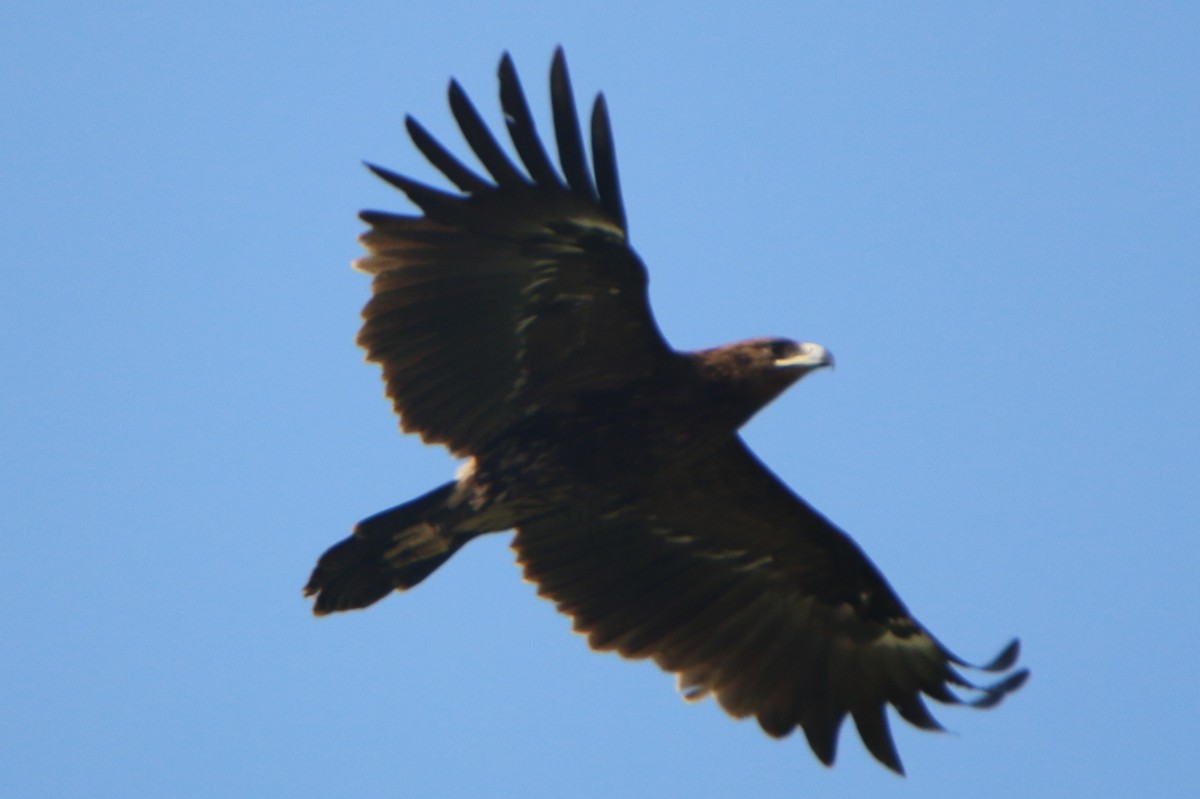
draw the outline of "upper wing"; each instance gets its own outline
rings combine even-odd
[[[863,742],[875,757],[895,771],[903,771],[888,726],[885,707],[891,703],[906,720],[924,729],[941,729],[923,704],[922,693],[946,704],[964,702],[950,691],[951,684],[978,693],[968,704],[990,707],[1025,681],[1026,670],[1010,673],[994,685],[980,688],[965,680],[954,666],[969,666],[937,642],[911,615],[875,567],[846,535],[792,493],[737,439],[716,455],[646,489],[643,499],[604,509],[579,505],[520,528],[513,544],[528,578],[585,632],[592,647],[634,658],[652,657],[663,669],[677,674],[681,690],[689,700],[712,692],[724,709],[735,717],[755,716],[768,734],[782,737],[800,725],[816,755],[827,765],[833,762],[839,725],[847,714],[852,715]],[[1008,671],[1017,658],[1015,641],[985,670]]]
[[[595,182],[587,163],[562,49],[555,52],[550,81],[554,123],[564,181],[554,169],[538,136],[511,60],[506,54],[499,67],[500,97],[509,133],[525,170],[524,174],[502,150],[458,84],[452,81],[449,92],[451,109],[466,140],[491,177],[490,181],[462,164],[410,117],[406,127],[416,146],[463,194],[449,194],[372,165],[373,171],[406,194],[424,212],[421,218],[366,211],[362,216],[373,227],[361,237],[368,254],[355,265],[376,277],[358,340],[372,361],[382,363],[387,391],[406,431],[419,432],[424,440],[445,444],[458,454],[469,453],[530,412],[568,401],[578,391],[619,387],[649,373],[672,354],[658,330],[648,307],[646,270],[629,247],[606,106],[601,95],[593,107],[591,130]]]

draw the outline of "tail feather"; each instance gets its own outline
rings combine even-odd
[[[304,590],[306,596],[316,596],[313,612],[317,615],[367,607],[395,590],[406,590],[418,584],[447,560],[474,535],[454,533],[449,503],[456,483],[450,482],[420,497],[365,519],[356,525],[353,535],[333,546],[321,556]]]

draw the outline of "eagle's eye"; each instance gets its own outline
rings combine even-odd
[[[769,342],[769,347],[772,355],[776,360],[788,357],[795,354],[797,348],[794,342],[786,339],[774,339]]]

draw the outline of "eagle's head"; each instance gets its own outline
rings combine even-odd
[[[834,365],[833,355],[822,345],[777,337],[764,337],[746,340],[695,353],[701,363],[705,379],[726,396],[739,426],[799,379],[816,370]]]

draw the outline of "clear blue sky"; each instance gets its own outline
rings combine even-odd
[[[1194,3],[770,3],[552,3],[39,3],[8,1],[0,11],[0,243],[7,285],[0,294],[0,578],[8,600],[0,621],[0,782],[10,797],[276,796],[561,797],[1161,796],[1199,782],[1200,694],[1195,675],[1200,604],[1200,377],[1200,7]],[[521,577],[503,535],[473,544],[418,590],[357,614],[314,620],[299,593],[316,556],[364,516],[440,484],[455,467],[446,455],[399,434],[376,373],[352,343],[368,281],[351,270],[360,207],[406,208],[403,198],[361,169],[360,158],[430,178],[401,129],[407,111],[458,148],[443,95],[453,74],[498,123],[494,70],[503,49],[512,50],[539,118],[546,119],[545,75],[554,45],[565,45],[580,96],[604,89],[610,102],[633,240],[651,269],[653,306],[669,339],[687,349],[763,333],[820,341],[838,355],[838,370],[811,377],[754,420],[746,437],[779,474],[857,538],[928,627],[967,658],[986,659],[1011,635],[1022,636],[1032,681],[996,711],[943,710],[948,736],[895,727],[910,776],[900,780],[872,762],[848,729],[835,770],[822,769],[799,739],[774,742],[707,703],[689,707],[654,666],[595,654]]]

